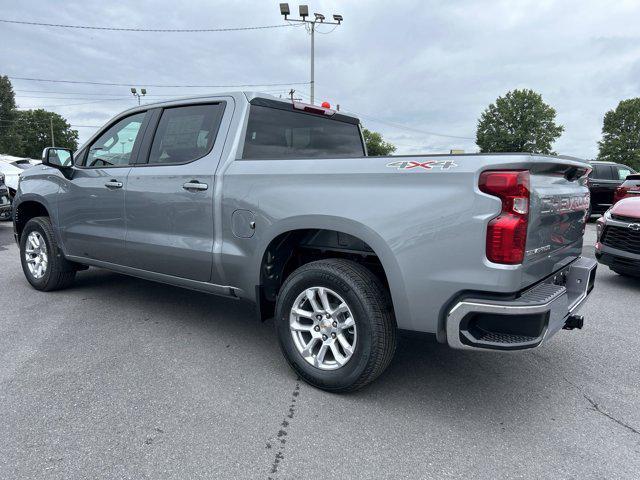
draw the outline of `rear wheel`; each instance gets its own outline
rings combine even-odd
[[[51,223],[49,217],[35,217],[27,222],[20,237],[20,252],[23,271],[28,281],[35,289],[43,291],[50,291],[65,288],[73,282],[76,272],[75,265],[65,259],[56,242]]]
[[[276,325],[280,346],[288,362],[300,377],[312,385],[328,391],[343,392],[359,389],[374,380],[386,369],[394,354],[396,345],[396,325],[388,293],[378,278],[364,267],[354,262],[340,259],[329,259],[309,263],[299,268],[288,277],[279,294],[276,309]]]

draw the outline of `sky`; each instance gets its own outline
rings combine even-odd
[[[566,129],[554,146],[555,152],[587,159],[596,157],[604,114],[621,100],[640,96],[640,1],[550,1],[382,1],[344,0],[308,2],[310,12],[344,15],[344,22],[339,27],[319,26],[316,38],[316,102],[327,101],[360,116],[365,127],[379,132],[398,147],[398,154],[441,153],[454,149],[477,151],[474,139],[478,117],[499,96],[514,88],[532,88],[557,110],[557,122]],[[146,103],[181,96],[237,90],[254,90],[285,96],[292,87],[301,99],[309,100],[310,37],[302,25],[258,30],[202,33],[165,33],[121,32],[20,25],[0,23],[0,76],[117,83],[124,86],[109,86],[12,80],[19,108],[45,108],[64,115],[79,130],[81,143],[117,113],[136,104],[129,87],[147,87]],[[107,27],[185,29],[283,25],[277,1],[227,1],[203,0],[179,2],[110,0],[102,1],[0,0],[0,19]],[[265,84],[249,88],[164,88],[149,85],[234,85]],[[292,13],[297,12],[298,3],[290,3]]]

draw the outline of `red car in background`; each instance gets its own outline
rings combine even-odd
[[[640,174],[632,174],[627,176],[625,180],[616,190],[614,194],[614,204],[620,200],[624,198],[637,196],[640,197]]]
[[[640,195],[633,198],[623,198],[614,205],[596,222],[597,234],[597,241],[595,247],[595,254],[598,261],[604,265],[608,265],[610,269],[619,274],[629,276],[640,277]]]

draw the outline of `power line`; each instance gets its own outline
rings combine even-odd
[[[97,96],[103,96],[123,98],[131,98],[128,96],[121,96],[123,93],[105,93],[83,92],[65,92],[41,90],[16,90],[13,92],[36,93],[42,93],[58,95],[80,95],[89,96],[89,98],[71,97],[60,97],[38,96],[34,96],[18,94],[17,97],[24,98],[58,99],[90,100]],[[158,97],[179,98],[181,95],[171,94],[148,94],[144,97],[149,98]],[[258,93],[285,93],[289,90],[277,89],[279,90],[262,90]],[[211,94],[211,92],[205,92],[201,94],[206,95]],[[200,94],[194,93],[195,96]]]
[[[219,32],[242,31],[271,29],[296,26],[291,24],[266,25],[262,26],[233,27],[215,28],[179,29],[160,28],[156,29],[125,27],[91,26],[81,25],[61,24],[2,19],[0,20],[3,23],[47,27],[94,30],[128,32],[165,33],[204,33]]]
[[[69,124],[69,126],[77,128],[100,128],[100,126],[92,125],[85,125]],[[12,120],[0,119],[0,122],[7,123],[17,123],[23,121],[21,120]],[[37,125],[47,125],[48,127],[49,123],[47,122],[28,122]],[[0,125],[1,126],[9,126],[7,125]]]
[[[42,96],[20,95],[15,96],[24,99],[54,99],[61,100],[59,99],[66,100],[95,100],[95,97],[89,97],[85,98],[79,97],[58,97]],[[120,96],[122,97],[102,99],[101,101],[117,100],[126,99],[130,99],[130,96]],[[91,95],[90,93],[86,95]]]
[[[117,86],[129,87],[132,85],[143,85],[147,87],[162,88],[232,88],[249,87],[274,86],[308,85],[311,82],[297,82],[275,83],[251,84],[208,85],[177,85],[155,84],[150,84],[142,82],[135,82],[117,83],[107,82],[85,81],[69,80],[49,79],[22,77],[8,76],[9,79],[16,80],[31,81],[55,83],[80,84],[94,85]]]
[[[99,103],[101,102],[118,101],[130,101],[130,97],[122,97],[124,98],[112,99],[102,99],[79,103],[66,104],[44,105],[39,105],[35,107],[35,108],[41,109],[59,107],[76,106]],[[34,107],[25,107],[21,107],[24,108],[33,109]]]
[[[346,110],[340,110],[344,113],[349,113],[360,118],[367,119],[375,123],[379,123],[384,124],[403,130],[412,131],[418,133],[435,136],[458,139],[475,141],[475,138],[446,134],[424,130],[419,129],[412,127],[384,120],[368,115]],[[309,97],[309,95],[302,91],[296,90],[296,93],[299,93],[306,97]]]
[[[474,138],[455,135],[446,134],[424,130],[419,129],[396,123],[383,120],[367,115],[355,113],[353,114],[366,119],[375,123],[379,123],[384,124],[400,129],[428,135],[450,138],[458,139],[475,141]]]

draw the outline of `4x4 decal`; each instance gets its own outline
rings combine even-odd
[[[414,169],[423,170],[431,170],[435,168],[442,170],[447,170],[458,166],[454,161],[450,160],[430,160],[422,162],[416,161],[398,161],[389,163],[385,166],[402,170],[409,170]]]

